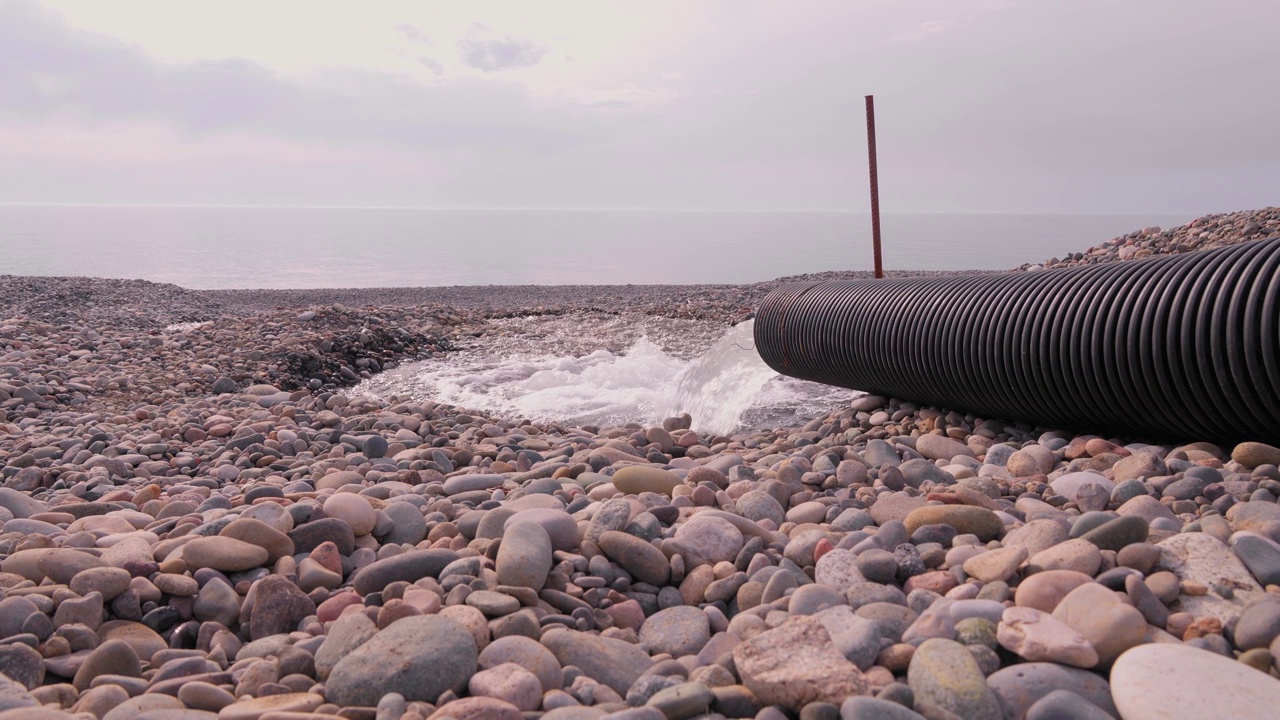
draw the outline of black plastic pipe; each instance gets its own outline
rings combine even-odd
[[[788,284],[768,294],[755,317],[754,337],[761,358],[780,374],[995,418],[1143,438],[1280,441],[1280,236],[1218,249],[1088,266],[1027,272]]]

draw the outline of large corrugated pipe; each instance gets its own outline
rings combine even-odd
[[[1280,236],[1219,249],[1106,264],[1029,272],[790,284],[770,292],[758,311],[753,332],[759,354],[770,367],[785,375],[998,418],[1140,438],[1179,438],[1223,441],[1280,439],[1280,240]]]

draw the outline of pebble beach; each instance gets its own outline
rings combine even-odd
[[[795,426],[713,434],[685,414],[657,422],[594,426],[492,414],[412,396],[363,394],[355,386],[408,363],[440,361],[462,347],[510,342],[512,322],[625,314],[725,328],[748,319],[766,293],[792,277],[754,285],[503,287],[197,291],[142,281],[0,276],[0,720],[448,720],[667,720],[747,718],[766,720],[1056,720],[1274,717],[1280,702],[1280,449],[1270,437],[1228,447],[1042,428],[865,394]],[[1178,229],[1147,228],[1019,271],[1139,259],[1259,239],[1280,233],[1280,208],[1202,217]],[[806,279],[865,277],[867,273],[823,273]]]

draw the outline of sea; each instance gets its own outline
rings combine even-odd
[[[710,212],[87,206],[9,206],[0,206],[0,274],[83,276],[142,279],[195,289],[391,287],[533,284],[737,284],[831,270],[869,270],[872,266],[870,217],[854,213],[772,212]],[[435,359],[409,363],[380,374],[351,389],[353,394],[435,401],[512,420],[608,427],[630,423],[657,424],[667,417],[689,412],[695,430],[716,434],[798,427],[848,403],[857,392],[780,376],[762,362],[753,345],[751,320],[731,327],[709,321],[660,318],[625,312],[564,317],[514,317],[493,320],[495,333],[461,341],[457,350]],[[885,267],[922,270],[1002,269],[1067,255],[1139,228],[1185,224],[1190,216],[1088,215],[885,214],[882,224]]]
[[[0,274],[79,276],[139,279],[175,284],[189,289],[391,287],[535,284],[738,284],[830,270],[871,270],[871,222],[868,214],[832,212],[715,212],[693,211],[120,206],[80,205],[0,205]],[[1068,255],[1125,233],[1154,225],[1169,227],[1187,223],[1193,216],[1127,215],[889,214],[882,215],[883,256],[885,268],[926,270],[1001,269]]]

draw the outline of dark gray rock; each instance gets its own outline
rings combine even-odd
[[[450,619],[434,615],[403,618],[393,623],[339,661],[330,674],[326,683],[327,699],[341,706],[375,706],[385,694],[395,692],[407,700],[435,703],[441,694],[447,691],[460,692],[477,669],[478,653],[475,640],[467,629]]]
[[[458,553],[450,550],[429,549],[410,552],[374,562],[359,571],[353,581],[353,586],[357,593],[364,595],[382,590],[387,585],[396,581],[414,582],[425,577],[436,577],[450,563],[460,558]]]
[[[1112,715],[1080,696],[1067,690],[1056,690],[1049,693],[1034,703],[1028,710],[1024,720],[1111,720]]]

